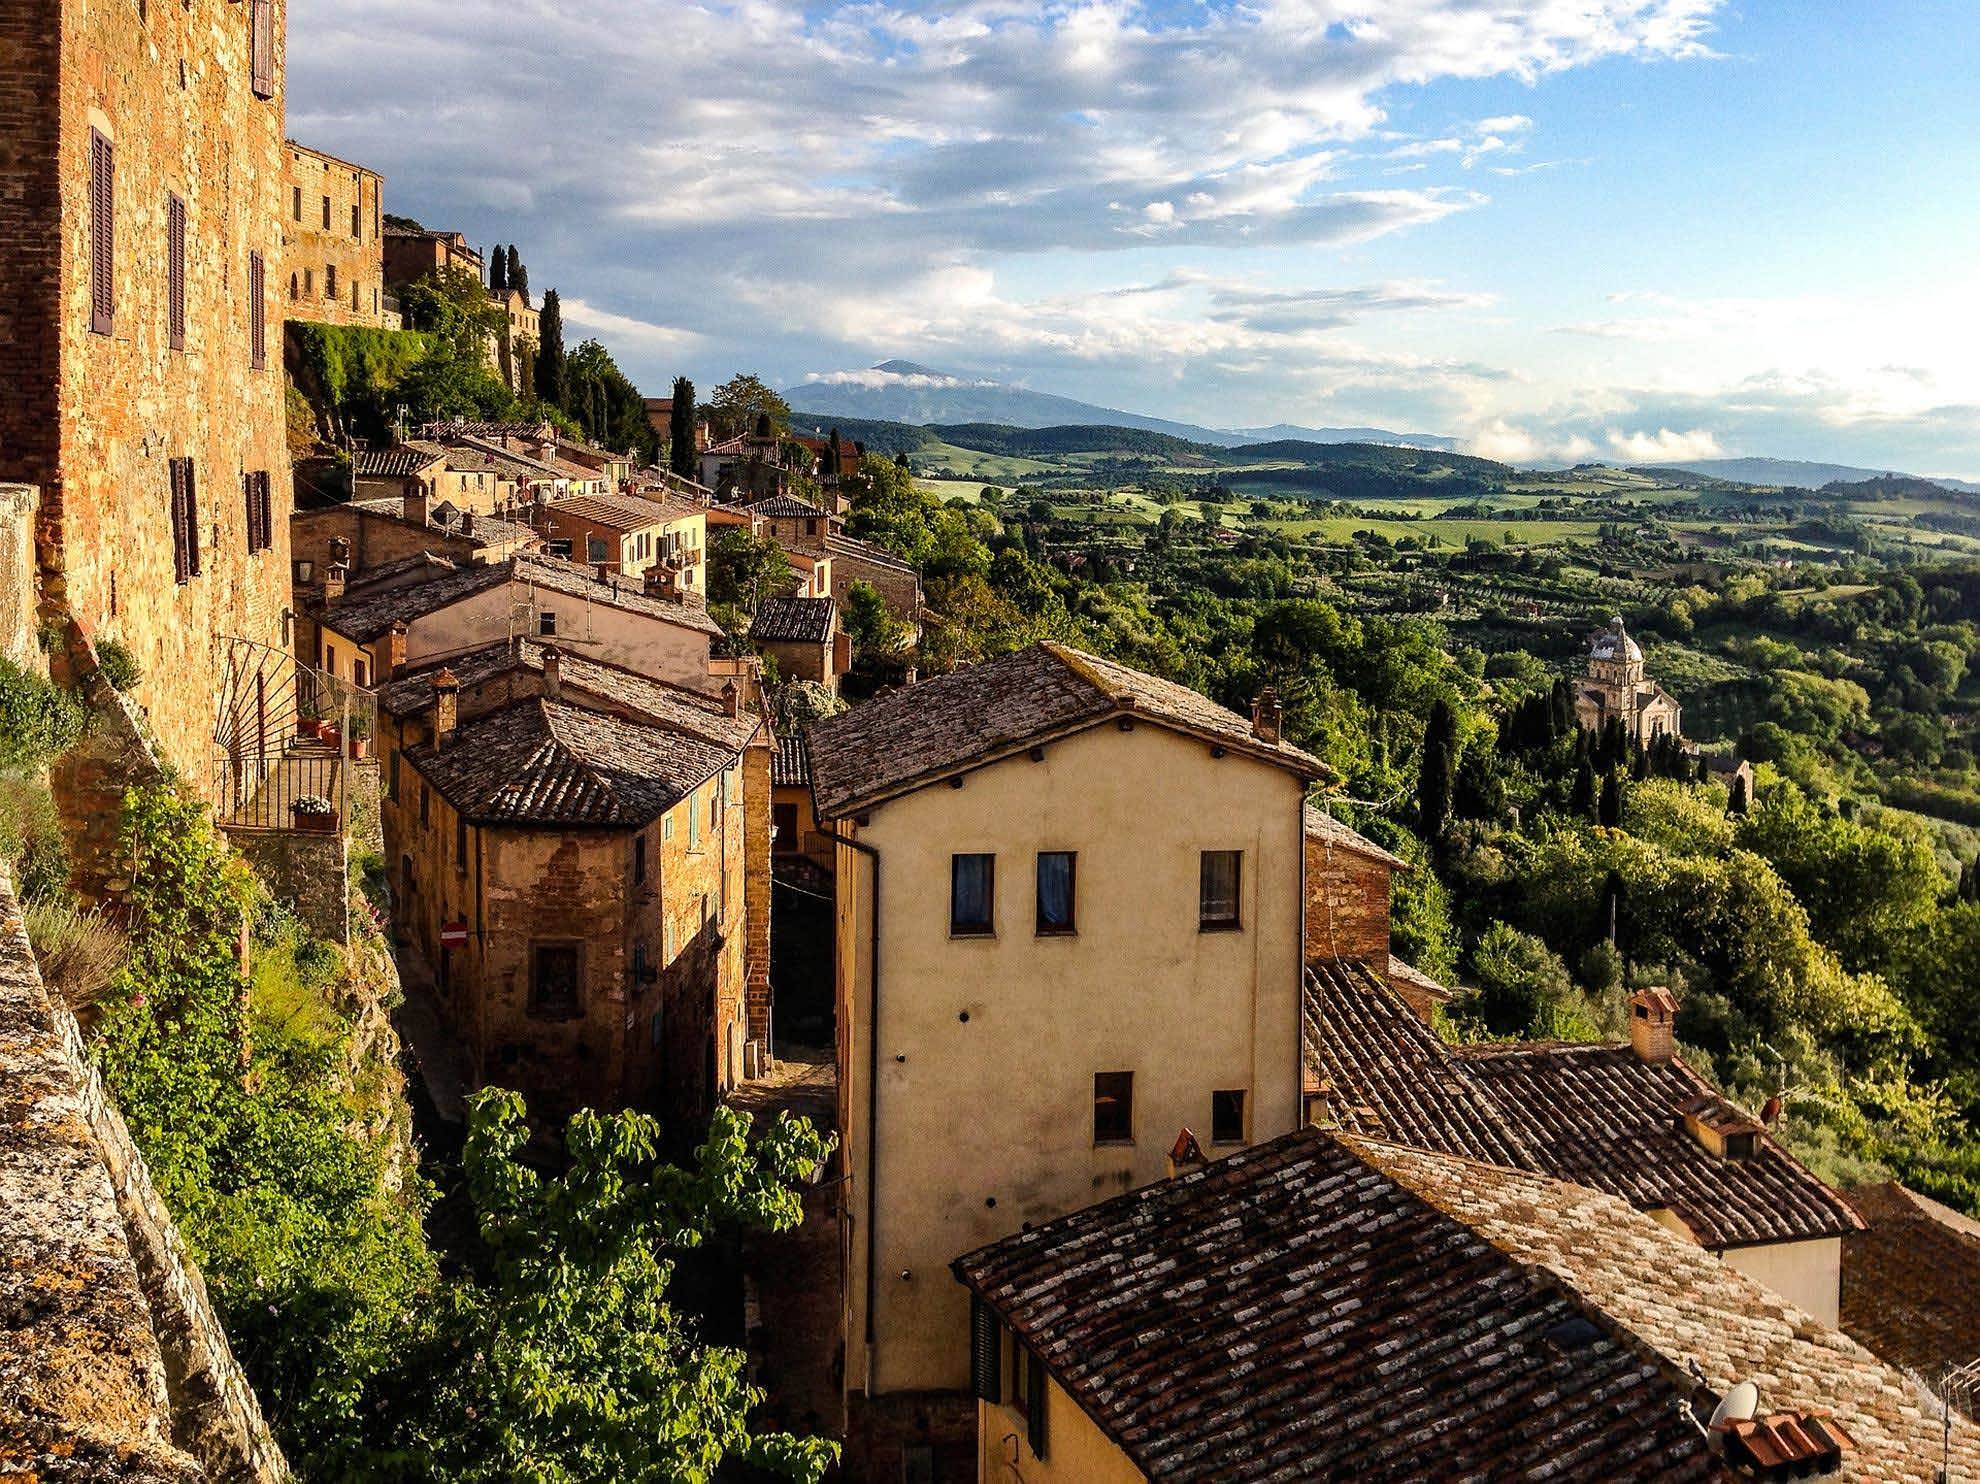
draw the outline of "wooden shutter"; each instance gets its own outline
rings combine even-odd
[[[114,147],[104,135],[92,128],[90,132],[90,201],[91,223],[90,256],[91,280],[91,332],[109,336],[113,331],[114,289],[114,216],[115,180]]]
[[[170,514],[175,582],[182,583],[188,582],[191,572],[188,557],[188,491],[190,468],[188,460],[175,458],[169,461],[168,467],[170,482]]]
[[[1041,1460],[1045,1458],[1047,1442],[1046,1411],[1046,1371],[1038,1357],[1028,1354],[1026,1369],[1027,1397],[1027,1439],[1032,1455]]]
[[[252,369],[266,369],[265,260],[260,252],[251,252],[249,264],[250,334],[250,364]]]
[[[272,0],[250,0],[252,89],[257,97],[272,98],[275,90],[275,69]]]
[[[259,514],[261,534],[261,549],[272,549],[272,521],[271,476],[269,471],[259,471],[257,478],[257,505]]]
[[[979,1298],[971,1295],[971,1366],[973,1395],[984,1401],[994,1403],[1001,1402],[1001,1332],[995,1316]]]
[[[183,351],[185,347],[186,325],[186,211],[183,199],[171,194],[168,198],[167,253],[168,341],[171,349]]]
[[[247,539],[247,548],[250,553],[266,550],[272,545],[272,531],[270,497],[270,475],[265,471],[252,471],[243,474],[243,484]]]

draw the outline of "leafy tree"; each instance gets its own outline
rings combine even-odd
[[[713,437],[721,441],[755,429],[760,419],[767,419],[769,435],[781,437],[790,430],[790,407],[755,374],[739,373],[717,387],[706,409]]]
[[[1471,970],[1477,989],[1461,1010],[1489,1034],[1590,1040],[1592,1028],[1564,963],[1538,936],[1518,931],[1504,922],[1493,922],[1471,948]]]
[[[694,479],[698,473],[695,429],[697,423],[694,385],[687,377],[679,377],[674,381],[669,427],[669,466],[674,473],[684,478]]]
[[[787,592],[795,581],[783,551],[773,538],[757,538],[744,526],[729,527],[708,547],[708,598],[710,603],[737,607],[752,611],[763,598]]]
[[[502,324],[502,312],[491,304],[477,275],[463,268],[448,268],[431,273],[401,289],[399,298],[405,327],[421,331],[447,343],[460,359],[486,356],[486,345]]]
[[[563,338],[560,297],[554,288],[544,294],[539,317],[539,335],[535,390],[540,401],[568,411],[569,392]]]

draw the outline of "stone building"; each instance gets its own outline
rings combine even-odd
[[[685,592],[705,593],[706,509],[678,495],[604,494],[539,503],[533,510],[534,525],[551,553],[602,571],[638,579],[656,566],[671,569],[674,582]]]
[[[501,313],[501,323],[490,345],[496,371],[517,395],[531,395],[534,382],[537,349],[541,341],[540,310],[531,304],[527,292],[512,287],[502,291],[490,291],[491,301]]]
[[[943,1271],[961,1252],[1165,1176],[1170,1142],[1187,1126],[1223,1152],[1297,1128],[1302,1119],[1301,1016],[1303,793],[1320,768],[1307,754],[1186,688],[1048,643],[889,694],[813,726],[807,735],[819,828],[836,836],[839,1080],[847,1270],[843,1335],[853,1477],[901,1478],[903,1440],[931,1447],[935,1479],[975,1477],[965,1298]]]
[[[1619,719],[1628,738],[1646,747],[1660,735],[1680,736],[1680,706],[1659,684],[1646,678],[1643,650],[1627,633],[1619,615],[1591,636],[1586,677],[1576,683],[1574,701],[1576,719],[1584,729],[1600,732],[1612,718]]]
[[[481,253],[469,244],[464,234],[454,231],[434,231],[401,219],[385,221],[383,228],[385,277],[388,287],[394,291],[428,276],[450,269],[471,273],[478,279],[484,278],[484,263]]]
[[[38,487],[37,557],[42,618],[71,634],[53,657],[59,678],[71,679],[95,641],[121,641],[146,675],[134,693],[168,759],[210,796],[220,772],[214,743],[217,703],[235,644],[285,647],[290,481],[282,377],[283,7],[279,0],[192,0],[136,6],[88,0],[12,0],[0,10],[0,119],[0,479]],[[90,818],[99,815],[58,778],[58,793]]]
[[[1305,812],[1306,952],[1307,959],[1349,959],[1369,965],[1427,1023],[1436,1007],[1449,1002],[1452,993],[1390,952],[1392,876],[1410,865],[1324,811],[1309,804]]]
[[[396,305],[387,303],[384,263],[383,177],[373,170],[289,140],[284,145],[285,184],[283,189],[284,261],[287,272],[287,318],[381,328],[398,328]]]
[[[823,553],[831,559],[831,594],[843,608],[854,584],[862,582],[874,588],[894,617],[907,625],[914,636],[918,638],[925,604],[918,570],[882,547],[832,532],[824,538]]]
[[[476,1080],[519,1088],[547,1121],[581,1106],[647,1108],[691,1127],[769,1051],[768,999],[749,994],[767,951],[769,734],[735,682],[707,697],[535,643],[489,646],[396,679],[382,693],[383,828],[395,895],[395,924],[431,968],[444,1015],[469,1056]]]
[[[299,611],[321,596],[326,571],[341,563],[346,596],[364,592],[380,582],[403,586],[473,565],[498,563],[537,544],[531,528],[494,517],[406,502],[366,500],[295,513],[291,521],[291,545],[295,582],[295,607]]]
[[[776,661],[778,678],[785,682],[801,680],[818,683],[836,692],[839,678],[850,668],[850,637],[839,625],[835,601],[830,596],[795,596],[764,599],[757,608],[748,633],[751,643]]]
[[[521,503],[526,482],[542,471],[531,462],[465,441],[445,444],[422,440],[410,440],[393,448],[358,450],[351,463],[354,500],[424,501],[428,509],[448,508],[482,515],[507,514]]]

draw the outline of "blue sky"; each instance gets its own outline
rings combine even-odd
[[[1211,425],[1366,423],[1458,435],[1481,452],[1511,458],[1786,456],[1980,477],[1980,184],[1973,161],[1980,100],[1963,70],[1980,49],[1980,5],[1905,0],[1870,5],[1684,0],[1248,0],[1244,6],[1088,0],[1068,4],[611,0],[291,0],[290,132],[385,171],[388,208],[522,249],[535,288],[558,286],[575,333],[597,333],[642,384],[753,369],[779,385],[852,376],[891,356]]]

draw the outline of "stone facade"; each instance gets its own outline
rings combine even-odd
[[[1306,835],[1306,957],[1360,960],[1379,975],[1389,978],[1391,877],[1396,867],[1385,854],[1361,850],[1330,835],[1309,828]]]
[[[483,256],[469,245],[463,233],[388,225],[384,229],[384,266],[387,284],[394,290],[446,269],[458,269],[483,278]]]
[[[147,677],[135,692],[166,755],[197,787],[210,792],[222,635],[281,645],[288,584],[287,519],[291,485],[284,429],[281,358],[282,0],[201,0],[136,8],[119,0],[11,0],[0,17],[0,111],[8,121],[0,163],[0,453],[0,477],[40,487],[37,545],[42,616],[127,645]],[[93,289],[93,178],[101,174],[111,208],[106,278]],[[265,544],[253,541],[244,476],[266,474],[270,509]],[[174,546],[175,509],[197,541],[196,571],[184,572],[184,537]],[[191,460],[192,506],[174,496],[172,461]],[[255,76],[252,40],[265,16],[263,76]],[[173,239],[183,241],[183,275],[166,271]],[[56,651],[56,678],[74,680],[67,655]]]
[[[1575,685],[1574,705],[1577,721],[1585,729],[1600,732],[1611,719],[1619,719],[1631,740],[1646,747],[1660,735],[1680,736],[1681,713],[1678,703],[1659,684],[1647,678],[1643,653],[1637,642],[1626,633],[1621,617],[1615,617],[1591,638],[1587,676]]]
[[[293,319],[384,328],[397,328],[396,309],[388,315],[385,299],[382,198],[384,181],[377,172],[288,140],[284,146],[283,224],[285,237],[286,315]]]
[[[491,292],[491,301],[503,314],[502,324],[490,347],[496,371],[518,396],[532,395],[537,348],[540,343],[540,310],[532,305],[527,294],[513,288],[500,293]]]

